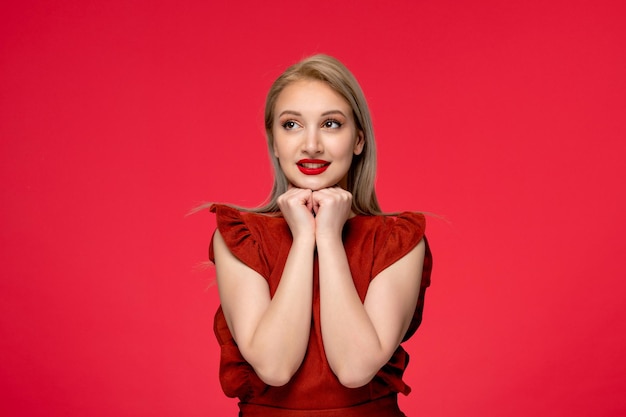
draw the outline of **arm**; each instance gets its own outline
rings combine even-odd
[[[405,256],[384,270],[371,282],[364,303],[361,302],[354,285],[341,239],[329,239],[318,242],[318,251],[320,271],[321,324],[324,347],[330,366],[343,385],[350,387],[357,387],[367,384],[391,357],[401,342],[409,326],[414,313],[420,288],[420,281],[425,249],[423,240]]]
[[[227,247],[220,233],[216,232],[213,240],[217,280],[222,307],[226,321],[242,355],[263,381],[269,385],[279,386],[287,383],[300,366],[307,348],[310,330],[312,294],[312,279],[314,239],[299,238],[294,240],[286,262],[281,280],[274,297],[270,298],[269,288],[264,278],[233,256]]]
[[[425,244],[423,240],[407,254],[378,274],[370,284],[363,304],[355,288],[342,240],[343,225],[350,214],[351,194],[338,188],[330,188],[314,193],[316,212],[316,239],[319,263],[319,270],[322,338],[329,365],[342,384],[348,387],[359,387],[369,382],[391,357],[401,342],[411,322],[418,298],[425,251]]]

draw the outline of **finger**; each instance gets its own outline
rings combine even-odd
[[[309,211],[312,211],[313,203],[312,194],[311,190],[305,190],[307,191],[304,197],[305,197],[305,205]]]
[[[315,201],[314,200],[312,204],[313,208],[313,212],[316,214],[318,214],[318,213],[320,206],[319,202]]]

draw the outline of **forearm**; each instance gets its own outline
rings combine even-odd
[[[314,241],[294,241],[287,259],[280,282],[275,293],[268,306],[251,335],[246,347],[247,359],[255,369],[258,375],[266,382],[272,385],[284,385],[299,368],[307,349],[310,330],[312,303],[312,280]]]
[[[342,383],[348,386],[361,386],[370,380],[388,359],[388,354],[382,345],[376,329],[356,291],[341,238],[334,238],[318,242],[321,318],[321,325],[324,347],[329,364]]]

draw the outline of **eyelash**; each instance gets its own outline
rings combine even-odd
[[[323,122],[322,126],[333,129],[333,127],[329,126],[326,125],[330,123],[332,124],[336,124],[338,126],[335,128],[340,128],[344,124],[339,121],[334,119],[329,119]]]
[[[292,120],[287,120],[281,124],[282,127],[287,130],[291,130],[295,128],[298,124],[298,123]],[[293,124],[294,125],[290,127],[288,126],[289,124]]]
[[[342,127],[343,123],[335,119],[328,119],[323,122],[321,126],[325,128],[332,129],[337,129],[341,127]],[[287,120],[281,124],[282,127],[287,130],[291,130],[299,126],[299,125],[300,124],[293,120]],[[333,128],[332,124],[336,124],[338,126],[334,127]],[[327,125],[331,124],[331,126]]]

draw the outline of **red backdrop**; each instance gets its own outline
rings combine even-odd
[[[223,396],[217,379],[218,349],[212,334],[212,315],[219,304],[211,270],[201,269],[215,221],[208,212],[186,217],[186,212],[204,199],[256,206],[266,197],[272,180],[261,127],[264,95],[273,79],[289,64],[318,51],[336,55],[354,71],[370,100],[379,146],[378,194],[385,210],[414,209],[436,213],[427,227],[436,261],[422,328],[407,346],[413,357],[406,378],[414,392],[401,403],[410,416],[614,416],[626,414],[625,223],[626,58],[625,7],[621,1],[357,1],[277,2],[131,1],[28,0],[0,5],[0,152],[1,192],[0,273],[0,408],[5,416],[236,416],[236,402]]]

